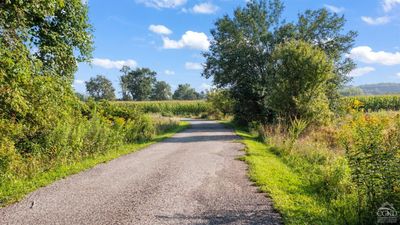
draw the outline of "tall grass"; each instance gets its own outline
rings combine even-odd
[[[55,170],[56,168],[67,167],[89,159],[99,158],[124,145],[148,143],[155,137],[179,128],[179,120],[160,116],[154,117],[144,114],[141,110],[114,105],[107,102],[98,103],[90,102],[81,106],[81,112],[66,116],[61,119],[53,121],[53,125],[40,129],[25,129],[26,124],[8,120],[0,120],[0,205],[13,201],[21,195],[17,193],[25,193],[22,183],[32,187],[37,187],[34,182],[38,182],[40,174]]]
[[[310,211],[304,210],[304,214],[296,214],[285,203],[281,202],[283,197],[292,198],[297,198],[298,193],[287,192],[278,196],[272,195],[282,212],[292,224],[303,223],[305,214],[309,214],[309,222],[319,224],[376,224],[377,220],[376,212],[380,206],[386,202],[393,204],[395,208],[400,208],[400,114],[388,113],[365,113],[359,112],[339,119],[330,125],[322,126],[311,126],[304,130],[304,124],[296,120],[290,125],[275,124],[254,129],[253,133],[259,136],[258,140],[264,140],[266,150],[273,154],[292,171],[297,180],[301,182],[296,192],[303,192],[312,197],[314,204],[319,205],[324,212]],[[263,164],[254,166],[271,170],[279,169],[271,167],[270,162],[257,159],[257,155],[253,155],[250,160]],[[270,183],[264,185],[276,185],[279,174],[277,179],[271,178]],[[259,173],[254,179],[265,179]],[[307,207],[308,203],[295,203]],[[289,184],[279,183],[283,187]],[[300,218],[289,218],[292,216]]]

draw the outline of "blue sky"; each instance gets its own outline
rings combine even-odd
[[[89,0],[89,17],[94,29],[94,40],[95,50],[93,54],[94,58],[91,65],[81,63],[75,77],[74,87],[78,91],[85,94],[85,86],[84,82],[99,74],[104,75],[113,82],[120,97],[119,79],[120,75],[119,69],[124,65],[128,65],[132,67],[147,67],[157,72],[157,79],[166,81],[175,89],[180,83],[188,83],[200,91],[210,87],[211,81],[201,77],[201,63],[205,62],[200,52],[206,51],[209,45],[210,30],[217,19],[226,14],[231,14],[236,7],[245,5],[245,0],[120,0],[116,1],[94,0]],[[358,31],[359,35],[356,40],[355,46],[350,55],[359,67],[351,74],[354,85],[383,82],[400,82],[400,0],[328,0],[324,1],[306,0],[284,0],[285,6],[284,17],[289,21],[296,20],[297,14],[302,12],[306,9],[316,9],[325,7],[332,11],[345,15],[347,20],[346,29]]]

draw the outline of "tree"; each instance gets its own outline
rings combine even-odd
[[[178,100],[192,100],[199,99],[200,95],[195,90],[195,89],[190,87],[190,84],[179,84],[173,95],[173,99]]]
[[[130,94],[127,86],[127,82],[123,82],[124,77],[123,79],[121,76],[120,81],[122,96],[122,100],[127,101],[132,101],[132,98]],[[128,66],[123,66],[123,69],[122,67],[121,72],[125,75],[129,73],[130,69]]]
[[[356,33],[351,31],[343,34],[345,19],[324,9],[314,11],[310,10],[300,15],[297,23],[286,23],[280,19],[283,9],[283,5],[280,0],[250,0],[244,8],[239,8],[235,10],[232,18],[226,15],[216,21],[215,28],[211,30],[212,38],[210,50],[204,54],[206,62],[203,74],[206,78],[212,78],[215,85],[219,88],[228,88],[235,103],[235,118],[243,122],[257,121],[264,123],[273,122],[276,118],[276,113],[268,104],[268,97],[271,93],[273,69],[274,64],[272,55],[276,47],[280,44],[292,39],[305,41],[318,47],[323,50],[330,60],[334,61],[334,75],[329,82],[330,88],[326,90],[333,109],[337,89],[346,81],[345,77],[354,67],[354,63],[344,56],[353,45]]]
[[[115,90],[112,85],[112,82],[108,80],[105,76],[101,75],[98,75],[94,78],[90,78],[89,82],[85,82],[87,91],[91,97],[92,97],[96,100],[103,100],[101,99],[110,100],[114,100],[115,98]]]
[[[213,115],[218,118],[223,118],[227,115],[232,113],[233,111],[233,107],[234,103],[231,97],[230,96],[229,90],[223,89],[213,89],[215,90],[210,90],[207,94],[207,101],[211,106],[209,110],[211,115]]]
[[[292,40],[278,45],[272,55],[273,65],[274,63],[270,94],[268,97],[268,104],[270,108],[276,112],[278,116],[286,121],[291,121],[301,119],[310,122],[324,122],[330,118],[329,102],[326,94],[329,87],[329,81],[334,75],[334,67],[333,63],[320,48],[303,41]]]
[[[151,93],[152,95],[153,86],[156,81],[156,72],[153,71],[147,68],[138,68],[133,70],[128,67],[122,67],[124,68],[120,71],[124,74],[121,77],[121,87],[123,92],[123,98],[132,99],[137,101],[141,101],[150,99]]]
[[[46,122],[51,128],[54,122],[68,111],[68,104],[73,105],[75,96],[72,90],[73,74],[76,70],[77,62],[90,61],[92,50],[92,41],[91,26],[88,22],[87,7],[82,1],[40,0],[30,1],[0,1],[0,90],[5,90],[0,92],[0,118],[22,121],[30,124],[26,126],[35,131],[39,131],[44,133],[43,128],[36,128]],[[44,114],[39,113],[41,109],[46,109]]]
[[[167,100],[171,99],[172,96],[171,89],[170,85],[164,81],[157,81],[154,86],[153,89],[151,97],[151,100]]]
[[[34,59],[41,62],[40,74],[67,77],[72,84],[73,75],[77,68],[77,62],[90,61],[92,50],[92,30],[91,26],[88,22],[88,9],[87,5],[77,0],[70,1],[54,0],[34,0],[32,1],[2,1],[0,4],[0,27],[3,45],[12,47],[16,43],[22,43],[27,48],[31,50],[28,54]]]

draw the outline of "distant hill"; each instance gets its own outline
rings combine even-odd
[[[376,84],[370,84],[357,86],[362,89],[365,94],[377,95],[384,94],[391,94],[400,93],[400,83],[380,83]]]
[[[348,86],[344,88],[340,91],[342,95],[348,96],[357,95],[374,95],[395,94],[400,94],[400,83],[378,83],[376,84],[369,84],[357,86]]]

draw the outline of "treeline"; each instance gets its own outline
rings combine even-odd
[[[205,98],[205,92],[198,92],[188,84],[182,84],[178,85],[177,89],[172,93],[170,85],[164,81],[158,81],[156,78],[156,72],[146,68],[140,68],[132,69],[126,66],[121,69],[122,75],[120,78],[120,84],[122,92],[122,98],[119,100],[128,101],[145,101],[150,100],[154,101],[167,100],[196,100]],[[116,100],[115,89],[112,85],[112,82],[102,75],[98,75],[86,82],[86,89],[89,96],[96,100]],[[84,96],[78,94],[83,100]]]

